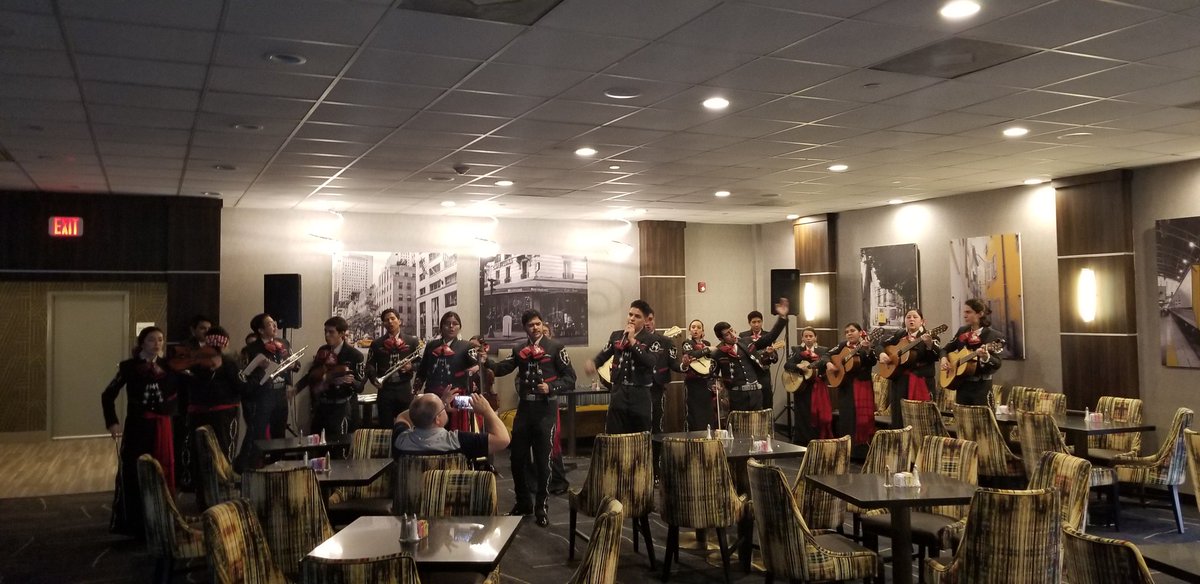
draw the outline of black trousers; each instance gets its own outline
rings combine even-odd
[[[311,434],[319,434],[324,430],[327,441],[351,433],[350,422],[350,401],[340,403],[317,401],[313,407]]]
[[[289,401],[287,396],[286,385],[277,389],[271,390],[277,393],[272,399],[268,416],[268,426],[270,438],[277,439],[286,437],[289,420]]]
[[[729,407],[730,411],[756,411],[762,409],[762,395],[761,391],[757,390],[742,391],[730,389],[728,393],[730,403]]]
[[[395,423],[395,417],[400,413],[409,409],[413,398],[410,382],[399,385],[385,385],[379,389],[376,404],[376,409],[378,424],[380,428],[392,428]]]
[[[110,524],[110,532],[131,536],[139,540],[145,540],[143,504],[136,463],[137,459],[143,454],[152,454],[155,446],[156,436],[156,428],[152,421],[137,417],[127,417],[124,422]]]
[[[252,386],[251,395],[242,401],[242,413],[247,426],[238,456],[234,462],[235,470],[241,472],[248,468],[256,468],[261,457],[261,453],[255,444],[256,440],[268,438],[283,437],[287,421],[285,386],[279,384],[275,386]],[[282,405],[283,420],[279,427],[280,436],[274,436],[276,411]]]
[[[606,419],[606,433],[613,434],[651,431],[652,427],[653,410],[651,394],[651,388],[647,386],[614,385],[611,391],[609,408]]]
[[[757,372],[757,380],[760,385],[761,401],[761,405],[760,409],[773,409],[773,390],[771,372],[769,368]]]
[[[664,416],[665,406],[665,399],[666,387],[654,385],[650,388],[650,392],[652,403],[652,419],[651,428],[653,433],[659,433],[663,432],[662,421]]]
[[[534,497],[538,506],[544,505],[547,499],[551,474],[551,457],[557,417],[557,400],[523,401],[519,402],[513,424],[512,440],[510,444],[513,481],[517,507],[531,510]],[[535,483],[527,484],[529,467],[532,467]]]
[[[793,408],[794,424],[792,432],[793,443],[801,445],[806,445],[812,440],[819,438],[819,431],[813,422],[812,409],[812,398],[815,382],[811,381],[805,383],[795,393],[793,399]]]
[[[709,381],[705,378],[685,378],[687,417],[687,431],[700,431],[716,425],[713,405],[712,403],[713,395],[709,387]]]
[[[956,403],[962,405],[988,405],[988,394],[991,389],[992,382],[990,379],[986,380],[969,380],[965,379],[958,385],[956,396]]]

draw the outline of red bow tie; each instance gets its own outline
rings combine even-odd
[[[531,344],[523,348],[518,354],[522,360],[536,360],[542,358],[545,354],[545,350],[539,345],[535,344]]]
[[[391,351],[402,350],[405,346],[404,340],[397,337],[388,336],[384,341],[382,346]]]
[[[284,350],[284,345],[281,341],[274,340],[264,344],[264,347],[266,351],[274,355],[279,353]]]
[[[720,349],[732,357],[737,357],[737,352],[736,345],[727,344],[720,345]]]
[[[448,344],[444,344],[439,346],[432,351],[432,354],[437,357],[447,357],[455,355],[455,353]]]

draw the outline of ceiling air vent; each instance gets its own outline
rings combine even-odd
[[[1036,50],[1011,45],[968,39],[952,38],[941,42],[916,50],[871,67],[876,70],[948,79],[952,79],[989,68],[1037,52]]]

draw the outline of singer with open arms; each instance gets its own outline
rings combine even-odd
[[[730,410],[752,411],[763,409],[761,388],[758,381],[758,369],[752,357],[753,353],[772,345],[787,325],[789,305],[787,298],[781,298],[775,306],[775,312],[778,316],[776,323],[768,333],[753,341],[746,337],[740,337],[728,322],[719,322],[714,327],[714,332],[721,342],[712,350],[713,368],[712,374],[729,392]]]

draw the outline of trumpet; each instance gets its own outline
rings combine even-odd
[[[284,373],[288,369],[302,358],[308,346],[304,346],[279,363],[275,371],[264,377],[261,384],[265,385]]]
[[[421,339],[414,351],[407,356],[403,358],[390,368],[377,380],[380,385],[391,376],[399,371],[400,369],[409,364],[422,355],[425,345],[425,340]]]

